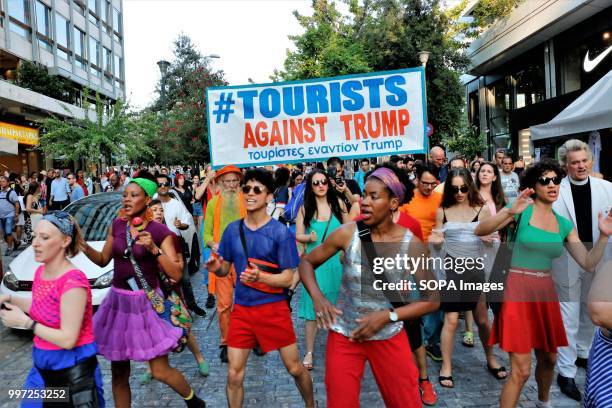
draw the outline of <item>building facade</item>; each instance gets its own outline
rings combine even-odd
[[[7,170],[24,173],[41,170],[44,166],[40,153],[34,148],[38,141],[38,122],[52,114],[69,118],[81,118],[90,114],[78,106],[85,90],[97,93],[110,104],[125,95],[123,20],[122,0],[0,0],[0,172]],[[17,86],[17,71],[24,60],[46,67],[49,74],[65,78],[74,88],[75,93],[71,100],[60,100]]]
[[[537,156],[555,157],[557,148],[568,138],[575,137],[588,141],[589,134],[576,134],[552,139],[532,140],[529,127],[548,122],[612,69],[612,0],[529,0],[524,2],[506,18],[496,23],[471,44],[468,51],[471,62],[470,74],[474,76],[466,85],[467,110],[470,123],[488,136],[490,158],[496,149],[503,148],[515,157],[522,156],[528,161]],[[612,130],[603,128],[601,136],[603,152],[611,150]]]

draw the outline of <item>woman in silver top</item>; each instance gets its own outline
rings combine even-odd
[[[397,255],[412,258],[425,257],[425,249],[420,241],[408,230],[393,222],[393,215],[405,193],[405,188],[391,169],[378,168],[366,180],[364,197],[361,207],[361,222],[345,224],[331,233],[327,239],[303,258],[299,267],[300,276],[313,300],[317,323],[320,328],[331,329],[328,338],[326,357],[326,373],[327,407],[359,406],[360,383],[366,361],[369,362],[386,406],[395,407],[421,407],[421,402],[418,389],[418,373],[412,357],[406,333],[402,328],[402,321],[414,319],[438,309],[437,294],[424,291],[420,294],[425,301],[417,301],[395,308],[380,287],[385,281],[395,283],[408,281],[411,273],[418,289],[420,281],[433,280],[433,275],[423,268],[412,270],[397,265],[383,271],[387,279],[381,278],[381,274],[373,275],[373,269],[380,265],[380,257],[395,259]],[[316,282],[313,270],[342,249],[346,254],[343,263],[343,276],[336,307],[324,297]],[[370,268],[367,256],[361,256],[360,233],[369,232],[375,248],[374,268]]]

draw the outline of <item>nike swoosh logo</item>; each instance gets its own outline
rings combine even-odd
[[[600,54],[599,56],[592,60],[589,59],[589,51],[587,51],[587,53],[585,57],[583,67],[585,72],[589,72],[593,70],[606,56],[612,52],[612,46],[610,46],[610,47]]]

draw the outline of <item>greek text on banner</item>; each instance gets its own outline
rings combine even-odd
[[[369,157],[394,154],[421,153],[427,149],[427,128],[424,70],[420,67],[400,70],[303,81],[287,82],[259,85],[216,87],[207,89],[207,112],[209,141],[212,165],[216,168],[231,164],[243,167],[257,165],[327,160],[331,155],[346,158]]]

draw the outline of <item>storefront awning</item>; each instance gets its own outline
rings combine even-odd
[[[592,131],[607,128],[612,128],[612,70],[585,92],[554,118],[547,123],[531,127],[531,139],[536,140]]]

